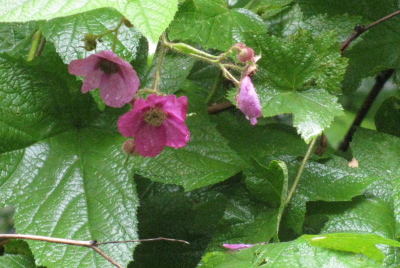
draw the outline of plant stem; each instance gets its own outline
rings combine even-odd
[[[366,31],[379,24],[387,20],[391,19],[391,18],[400,14],[400,10],[398,10],[366,26],[358,25],[354,28],[354,30],[353,34],[348,37],[346,41],[343,42],[340,48],[340,50],[343,56],[344,53],[353,41]]]
[[[308,161],[311,154],[313,148],[317,139],[318,138],[314,138],[310,143],[307,151],[300,166],[294,181],[292,186],[286,199],[284,203],[285,207],[289,204],[294,193],[300,180],[301,176]]]
[[[36,235],[18,234],[0,234],[0,239],[18,239],[33,240],[54,243],[85,247],[90,248],[97,252],[99,254],[106,259],[116,267],[123,268],[123,267],[115,261],[109,256],[99,249],[98,246],[102,244],[123,243],[134,242],[157,241],[162,240],[166,241],[179,242],[187,244],[190,243],[184,240],[160,237],[156,238],[144,239],[134,240],[116,241],[100,242],[100,243],[95,240],[86,241],[84,240],[77,240],[58,238],[43,236]]]
[[[161,46],[157,63],[156,67],[156,71],[154,77],[154,81],[153,88],[155,91],[159,91],[159,86],[161,79],[161,70],[162,66],[166,51],[166,47],[162,45]]]
[[[361,124],[371,107],[378,95],[380,93],[388,79],[393,75],[395,69],[390,69],[381,72],[380,74],[376,76],[376,81],[373,87],[364,101],[353,122],[342,142],[339,147],[339,150],[344,152],[348,150],[350,143],[355,132],[357,127],[361,125]]]

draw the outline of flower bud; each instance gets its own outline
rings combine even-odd
[[[128,139],[130,140],[126,140],[123,145],[122,148],[125,153],[130,156],[137,156],[139,155],[136,149],[136,145],[135,144],[134,139]]]
[[[238,51],[238,53],[237,58],[240,62],[245,63],[248,61],[253,62],[255,62],[254,54],[254,50],[248,47],[242,43],[236,43],[232,48],[233,50]]]
[[[86,51],[90,51],[95,50],[97,46],[96,35],[88,33],[86,33],[81,41],[84,41],[84,48]]]

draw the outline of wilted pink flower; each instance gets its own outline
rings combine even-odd
[[[254,50],[248,47],[242,43],[236,43],[232,48],[238,52],[237,58],[240,62],[245,63],[248,61],[254,62],[256,61],[254,55]]]
[[[254,246],[258,244],[223,244],[223,247],[233,250],[237,250],[242,249],[249,248]],[[257,245],[262,245],[266,243],[264,242],[260,243]]]
[[[114,107],[120,107],[133,99],[134,95],[140,86],[140,82],[136,72],[128,62],[118,57],[113,51],[106,50],[90,56],[84,59],[72,61],[69,66],[69,73],[80,76],[85,76],[84,82],[82,86],[82,92],[84,93],[99,88],[101,97],[107,105]]]
[[[239,92],[237,96],[236,95],[236,100],[238,104],[239,109],[245,114],[247,119],[250,120],[251,124],[253,125],[257,124],[257,118],[262,116],[261,107],[259,99],[251,80],[248,75],[241,80]]]
[[[154,157],[161,153],[165,146],[169,146],[175,148],[179,148],[185,146],[190,138],[190,133],[184,122],[186,119],[186,114],[188,105],[187,101],[187,97],[183,96],[178,98],[175,95],[161,96],[152,93],[146,100],[141,99],[135,100],[133,110],[121,116],[118,121],[118,126],[120,133],[126,137],[134,137],[135,149],[140,156],[149,157]]]

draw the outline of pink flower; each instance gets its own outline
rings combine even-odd
[[[232,48],[237,51],[238,51],[237,59],[241,62],[244,63],[248,62],[246,61],[256,62],[256,60],[254,56],[254,50],[248,47],[242,43],[236,43]]]
[[[101,97],[107,105],[114,107],[120,107],[133,99],[134,95],[140,86],[140,82],[136,72],[128,62],[120,58],[113,51],[106,50],[90,56],[84,59],[72,61],[69,66],[69,73],[80,76],[85,76],[85,79],[81,89],[83,93],[99,88]]]
[[[263,245],[266,243],[264,242],[257,244],[223,244],[223,247],[233,250],[236,250],[248,248],[252,247],[256,245]]]
[[[236,100],[238,104],[239,109],[245,114],[247,119],[250,120],[251,124],[253,125],[257,124],[257,118],[262,116],[261,107],[259,99],[251,80],[249,76],[246,76],[241,82],[239,92],[237,96],[236,95]]]
[[[138,154],[145,157],[155,157],[161,153],[165,146],[172,147],[176,149],[186,145],[190,138],[190,133],[184,122],[186,119],[186,114],[188,105],[187,101],[187,97],[183,96],[178,98],[174,95],[160,96],[152,94],[145,100],[141,99],[135,100],[133,109],[129,112],[121,116],[118,121],[118,126],[120,133],[126,137],[134,137],[135,149]]]

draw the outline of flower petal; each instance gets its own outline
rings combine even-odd
[[[85,76],[99,68],[98,67],[98,62],[99,64],[100,59],[97,54],[94,54],[84,59],[80,59],[71,61],[68,67],[68,69],[69,73],[74,75],[81,76]]]
[[[182,96],[178,98],[177,99],[175,95],[169,95],[165,97],[167,97],[167,101],[163,107],[165,111],[167,111],[169,115],[173,115],[177,118],[184,120],[186,119],[186,115],[188,106],[187,98],[186,96]]]
[[[139,129],[134,138],[137,152],[142,156],[147,157],[154,157],[160,154],[163,150],[166,145],[166,132],[164,126],[157,127],[150,125],[146,125]]]
[[[128,87],[125,83],[124,79],[121,76],[119,72],[112,74],[105,74],[104,72],[101,78],[99,89],[100,87],[100,95],[106,104],[113,107],[121,107],[128,102],[132,100],[136,91],[132,90],[132,87]]]
[[[123,136],[128,137],[133,137],[139,129],[145,126],[147,124],[142,120],[143,114],[141,113],[135,113],[134,111],[130,111],[121,116],[118,121],[118,127],[119,131]]]
[[[253,244],[223,244],[223,247],[234,250],[249,248],[255,245]]]
[[[186,146],[186,145],[190,138],[190,134],[189,130],[185,124],[183,120],[171,119],[167,119],[164,123],[164,128],[165,126],[167,140],[166,141],[166,145],[172,147],[176,149],[181,147]]]
[[[257,124],[257,118],[262,116],[261,107],[259,99],[251,80],[249,76],[245,76],[241,82],[238,96],[236,97],[237,99],[239,109],[245,114],[247,119],[250,120],[251,124],[253,125]]]
[[[104,74],[100,69],[97,69],[87,74],[85,78],[81,89],[83,93],[87,93],[88,91],[93,90],[100,87],[101,79]]]

